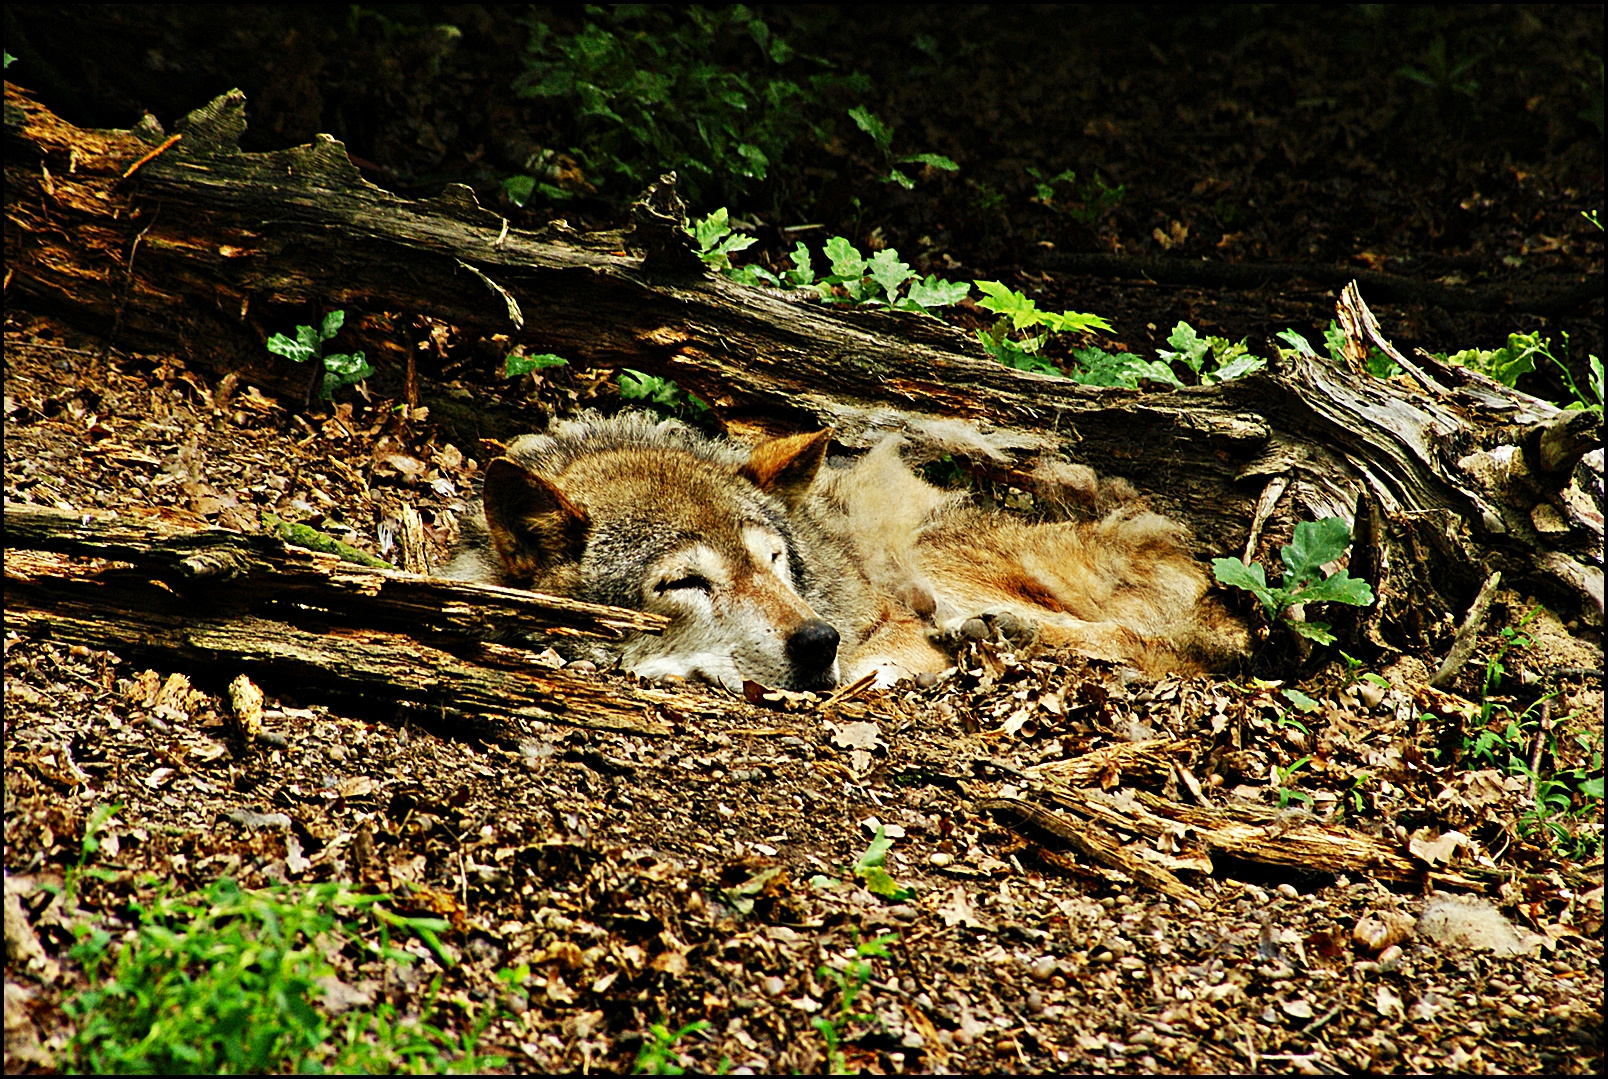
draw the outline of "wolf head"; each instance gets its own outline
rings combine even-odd
[[[789,511],[804,497],[824,459],[828,432],[772,440],[748,452],[705,440],[682,425],[628,416],[566,426],[556,436],[525,436],[487,466],[483,495],[486,552],[480,558],[502,583],[661,614],[672,620],[662,636],[633,635],[618,648],[622,666],[640,675],[696,677],[740,691],[744,679],[795,690],[827,687],[838,681],[838,630],[811,607],[812,571]]]

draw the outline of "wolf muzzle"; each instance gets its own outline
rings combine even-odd
[[[815,682],[830,672],[835,661],[840,638],[837,630],[825,621],[814,620],[801,623],[789,636],[786,643],[786,653],[797,677],[804,683]]]

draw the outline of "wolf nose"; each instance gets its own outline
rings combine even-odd
[[[802,623],[787,638],[786,651],[795,668],[803,672],[815,673],[827,670],[834,661],[840,638],[834,627],[824,621],[814,620]]]

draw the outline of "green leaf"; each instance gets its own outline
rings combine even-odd
[[[721,239],[731,233],[727,207],[721,207],[701,219],[696,220],[689,226],[683,228],[698,242],[702,254],[712,250]]]
[[[326,371],[342,379],[347,383],[352,383],[372,375],[372,368],[366,363],[364,352],[358,351],[348,354],[333,354],[323,357]]]
[[[563,358],[554,354],[523,355],[516,353],[510,353],[505,360],[504,378],[512,378],[538,370],[564,365],[568,362]]]
[[[325,400],[331,400],[335,390],[348,385],[353,385],[372,375],[374,371],[367,363],[363,352],[359,351],[349,354],[334,354],[324,356],[325,373],[320,387],[320,397]]]
[[[510,201],[517,207],[525,207],[536,187],[537,181],[532,177],[524,175],[517,175],[506,178],[503,182],[503,188]]]
[[[848,110],[848,115],[862,131],[869,135],[882,151],[887,152],[891,144],[892,130],[878,117],[863,106],[857,106]]]
[[[865,887],[874,894],[890,898],[898,897],[902,890],[892,876],[879,866],[857,869],[857,875],[861,877]]]
[[[719,256],[724,256],[745,250],[758,242],[757,238],[742,234],[733,234],[723,239],[709,252],[704,255],[707,259],[710,255]]]
[[[886,835],[885,827],[879,825],[876,833],[867,849],[860,857],[853,868],[855,875],[861,879],[867,889],[878,895],[891,899],[900,900],[912,897],[915,893],[913,889],[902,888],[884,867],[886,855],[894,841]]]
[[[1278,339],[1287,341],[1297,353],[1306,356],[1317,356],[1309,342],[1300,334],[1292,329],[1288,328],[1275,335]]]
[[[909,287],[907,299],[913,304],[923,309],[953,305],[965,299],[970,294],[970,285],[964,282],[952,282],[940,280],[934,274],[930,274],[923,280],[913,281]]]
[[[1333,644],[1337,639],[1330,631],[1330,626],[1325,623],[1317,622],[1295,621],[1286,619],[1284,623],[1290,630],[1303,637],[1310,639],[1319,644],[1326,645]]]
[[[1312,713],[1320,708],[1321,703],[1298,690],[1292,688],[1283,690],[1282,695],[1289,699],[1302,713]]]
[[[672,381],[627,368],[623,369],[617,380],[621,397],[628,400],[644,400],[672,406],[675,402],[676,384]]]
[[[1171,362],[1178,361],[1184,362],[1190,369],[1198,374],[1201,370],[1210,349],[1209,342],[1199,337],[1194,329],[1188,323],[1180,321],[1167,339],[1173,350],[1158,350],[1158,355],[1165,361]]]
[[[395,568],[390,564],[304,524],[287,522],[266,510],[262,510],[261,516],[267,532],[293,545],[337,555],[343,560],[377,568]]]
[[[1338,602],[1356,606],[1367,606],[1373,604],[1374,596],[1368,584],[1365,580],[1350,578],[1347,569],[1340,569],[1325,579],[1314,582],[1294,594],[1292,602]]]
[[[1493,363],[1488,373],[1505,385],[1513,388],[1521,375],[1535,370],[1534,358],[1536,354],[1545,350],[1549,345],[1538,332],[1528,334],[1509,334],[1507,348],[1498,350],[1493,357]]]
[[[1202,379],[1204,384],[1222,383],[1245,377],[1267,367],[1266,359],[1249,355],[1241,355],[1226,363],[1222,363]]]
[[[824,250],[832,268],[832,276],[842,281],[858,280],[864,277],[868,263],[846,237],[834,236],[826,242]]]
[[[1386,679],[1378,674],[1370,673],[1366,673],[1361,676],[1363,680],[1378,687],[1386,689],[1391,688],[1391,683]]]
[[[859,858],[855,866],[856,872],[871,867],[879,867],[883,865],[887,853],[893,845],[893,840],[886,835],[886,831],[884,826],[879,825],[873,838],[865,852]]]
[[[1376,348],[1369,351],[1366,362],[1369,372],[1376,377],[1388,379],[1402,373],[1400,366],[1390,357],[1382,351]]]
[[[1068,311],[1057,314],[1045,312],[1042,317],[1047,328],[1053,332],[1088,332],[1098,331],[1113,332],[1113,328],[1102,316]]]
[[[1467,366],[1483,373],[1510,387],[1514,386],[1521,375],[1534,370],[1534,355],[1547,351],[1549,343],[1538,332],[1529,334],[1509,334],[1507,347],[1495,350],[1468,349],[1446,356],[1446,363]]]
[[[756,286],[762,284],[774,287],[783,287],[783,283],[778,277],[762,266],[754,264],[737,267],[729,267],[722,270],[725,276],[742,284]]]
[[[1008,338],[996,337],[987,331],[979,329],[977,333],[980,341],[991,357],[1013,368],[1060,377],[1060,371],[1052,364],[1036,354],[1046,339],[1043,335],[1025,339],[1019,342]]]
[[[856,946],[856,954],[862,958],[887,958],[891,955],[888,950],[888,945],[900,941],[897,933],[889,932],[877,936],[869,940],[860,942]]]
[[[898,169],[890,169],[889,173],[883,178],[883,182],[894,182],[908,190],[912,190],[915,185],[913,180]]]
[[[1350,530],[1342,518],[1330,517],[1316,521],[1299,523],[1295,526],[1291,543],[1281,548],[1281,558],[1288,570],[1282,586],[1291,590],[1318,576],[1322,565],[1338,559],[1345,551],[1351,540]]]
[[[814,282],[814,274],[811,257],[808,248],[802,241],[798,241],[790,256],[794,269],[784,273],[784,278],[794,287],[808,286]]]
[[[910,266],[899,260],[897,251],[890,248],[876,252],[869,261],[868,265],[870,276],[882,289],[890,301],[894,298],[899,288],[912,276]]]
[[[1112,354],[1097,347],[1072,349],[1072,355],[1077,364],[1077,369],[1068,372],[1068,377],[1085,385],[1137,388],[1141,379],[1182,387],[1182,383],[1167,364],[1156,361],[1147,361],[1132,353],[1127,352]]]
[[[265,348],[272,353],[283,356],[295,362],[305,362],[316,357],[319,353],[318,349],[292,339],[282,334],[276,333],[267,340]]]
[[[1239,588],[1252,592],[1263,604],[1270,615],[1276,610],[1275,602],[1266,581],[1264,569],[1260,563],[1246,564],[1237,558],[1217,558],[1212,561],[1213,573],[1216,580],[1226,586]]]
[[[1011,318],[1013,329],[1019,330],[1032,326],[1044,324],[1044,313],[1038,310],[1035,301],[997,281],[985,281],[979,280],[974,282],[985,298],[977,302],[979,307]]]
[[[948,157],[933,153],[922,153],[898,159],[903,163],[919,163],[937,169],[945,171],[958,171],[958,164]]]
[[[344,310],[335,310],[325,316],[320,333],[321,339],[327,341],[333,339],[343,327],[345,316]]]

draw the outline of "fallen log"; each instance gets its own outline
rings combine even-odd
[[[1183,886],[1171,872],[1176,868],[1187,868],[1208,876],[1214,872],[1212,853],[1256,863],[1309,872],[1361,875],[1415,885],[1436,884],[1478,889],[1500,877],[1500,873],[1482,873],[1478,867],[1435,868],[1407,856],[1397,844],[1300,812],[1287,815],[1265,806],[1189,806],[1139,790],[1126,791],[1124,799],[1079,786],[1073,776],[1082,771],[1082,761],[1055,762],[1029,771],[1030,796],[984,800],[978,804],[1008,827],[1038,842],[1061,843],[1170,895]],[[1158,855],[1150,841],[1169,836],[1190,846],[1181,856]],[[1141,841],[1124,846],[1112,836],[1126,833]],[[1105,842],[1091,845],[1089,835],[1099,835]]]
[[[102,519],[9,503],[4,510],[7,625],[18,632],[230,678],[241,672],[298,693],[312,688],[371,707],[400,705],[434,726],[517,735],[528,720],[639,734],[667,734],[661,713],[682,699],[661,691],[543,666],[529,651],[499,645],[495,639],[516,633],[616,638],[628,630],[656,633],[665,621],[659,616],[510,589],[456,582],[358,566],[263,535],[177,528],[157,514],[148,519]]]
[[[175,524],[158,511],[143,517],[103,517],[29,505],[4,506],[5,549],[32,550],[129,563],[176,592],[194,594],[219,611],[311,610],[375,628],[425,629],[493,642],[520,633],[619,639],[630,631],[660,633],[668,622],[663,616],[518,589],[472,583],[357,565],[332,555],[291,545],[269,535],[249,535],[221,528],[197,529],[185,523]]]
[[[87,131],[62,121],[9,82],[6,88],[8,298],[54,312],[123,346],[170,350],[216,375],[230,374],[291,399],[306,397],[306,372],[263,351],[264,339],[290,322],[290,304],[415,313],[597,367],[630,366],[671,377],[697,391],[736,437],[831,426],[844,450],[864,449],[888,431],[961,419],[973,436],[957,455],[978,474],[1051,493],[1069,461],[1131,480],[1158,509],[1190,525],[1202,555],[1247,554],[1271,564],[1299,520],[1338,515],[1354,527],[1350,571],[1370,582],[1379,601],[1360,618],[1337,620],[1343,643],[1361,650],[1442,651],[1490,571],[1593,626],[1602,624],[1602,493],[1599,413],[1570,414],[1465,369],[1396,353],[1353,287],[1343,294],[1338,312],[1348,340],[1345,362],[1293,351],[1279,356],[1264,375],[1170,392],[1094,388],[993,363],[961,332],[918,314],[827,309],[795,293],[740,285],[707,272],[688,246],[672,184],[655,185],[625,233],[522,232],[455,185],[433,201],[404,200],[364,181],[334,139],[264,155],[240,152],[245,98],[230,92],[182,121],[174,138],[148,121],[131,131]],[[542,417],[457,408],[471,435],[506,436]],[[1411,375],[1379,380],[1362,363],[1370,347],[1384,347]]]

